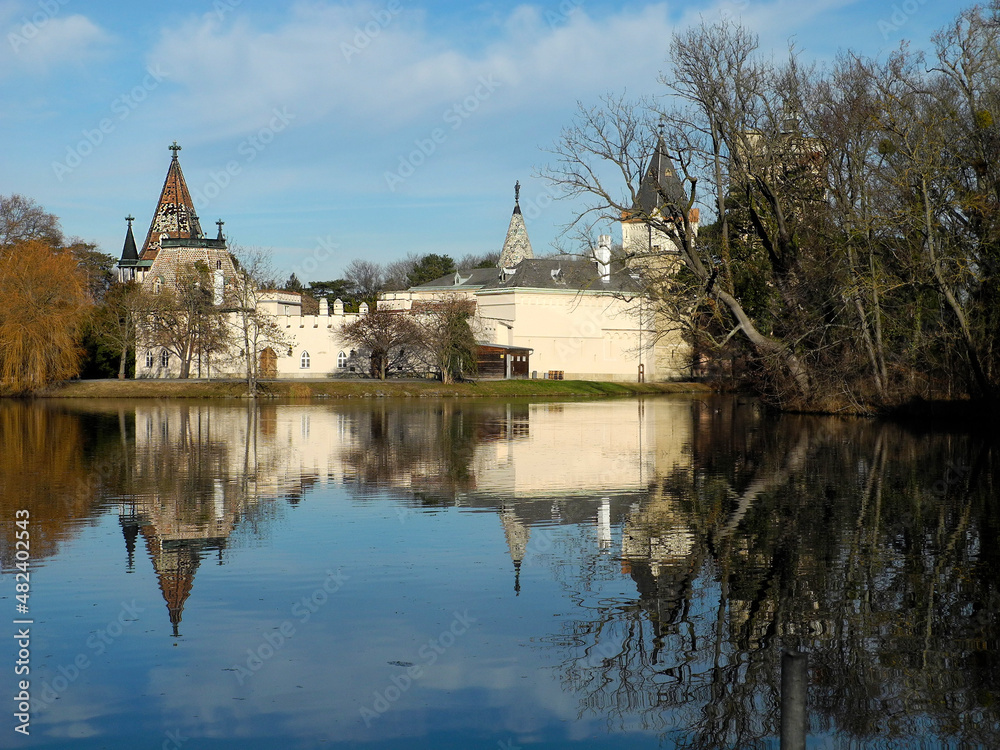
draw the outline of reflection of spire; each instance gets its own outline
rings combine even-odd
[[[510,555],[514,564],[515,576],[515,593],[519,595],[520,585],[519,579],[521,563],[526,553],[526,548],[529,541],[530,529],[518,519],[512,507],[504,502],[500,515]]]
[[[204,539],[162,539],[152,527],[143,527],[143,534],[146,539],[148,550],[158,577],[159,587],[166,603],[174,636],[178,638],[184,605],[191,592],[195,574],[210,540]]]
[[[134,566],[134,555],[139,528],[138,517],[136,513],[135,501],[132,500],[127,503],[123,503],[119,508],[119,521],[122,528],[126,544],[127,556],[128,560],[127,565],[127,572],[133,572]]]

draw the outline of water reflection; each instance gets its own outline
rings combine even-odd
[[[811,733],[838,747],[923,746],[927,741],[999,746],[998,578],[997,445],[965,434],[914,430],[870,421],[769,415],[752,403],[716,398],[549,404],[436,401],[263,406],[148,402],[57,406],[0,403],[0,489],[3,572],[12,570],[15,508],[31,509],[35,565],[74,559],[65,544],[114,515],[121,572],[150,570],[166,632],[174,643],[200,642],[227,655],[200,678],[215,686],[200,709],[215,719],[187,719],[186,732],[233,738],[240,721],[244,747],[264,705],[250,695],[246,712],[230,709],[231,697],[227,640],[239,637],[214,610],[230,595],[233,619],[255,609],[250,597],[235,600],[241,579],[206,573],[205,562],[242,570],[264,593],[292,586],[303,558],[350,549],[351,575],[368,587],[324,622],[330,633],[281,652],[284,659],[306,658],[352,678],[337,692],[336,711],[316,706],[283,709],[281,719],[300,726],[283,745],[314,745],[319,725],[333,730],[332,742],[446,744],[435,732],[453,729],[455,746],[494,746],[505,738],[555,747],[559,737],[640,747],[722,748],[767,746],[777,736],[780,650],[793,647],[809,653]],[[401,610],[418,589],[432,611],[452,606],[450,596],[492,608],[472,661],[524,665],[533,682],[528,706],[503,669],[455,672],[456,683],[403,721],[388,717],[372,731],[357,715],[387,678],[370,676],[374,665],[409,663],[384,657],[375,644],[394,642],[400,627],[375,614],[389,603]],[[331,691],[303,666],[289,673],[300,689]],[[505,569],[493,590],[496,552],[504,549]],[[531,649],[501,647],[516,630]],[[306,523],[289,514],[300,505],[314,508]],[[43,719],[53,734],[60,726],[60,710]],[[102,724],[101,742],[117,740],[116,729]],[[141,710],[158,715],[168,708],[143,702]],[[451,513],[465,513],[474,526],[458,525]],[[196,577],[212,581],[200,598]],[[261,608],[257,620],[282,616]],[[138,657],[132,668],[155,670]],[[469,727],[469,710],[482,721]]]

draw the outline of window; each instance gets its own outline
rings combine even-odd
[[[166,350],[162,350],[160,358],[161,366],[165,368],[169,366],[170,357],[170,353]]]
[[[344,351],[340,351],[338,355],[337,362],[337,368],[345,368],[347,365],[348,357]]]
[[[156,278],[154,282],[154,286],[153,290],[155,294],[159,294],[162,290],[163,282],[164,280],[162,276]]]
[[[147,351],[145,355],[145,368],[152,368],[154,365],[154,356],[152,351]]]
[[[300,369],[309,369],[310,365],[310,356],[308,351],[303,351],[300,358]]]
[[[216,268],[217,270],[221,270],[222,267],[221,260],[217,260],[216,263]]]

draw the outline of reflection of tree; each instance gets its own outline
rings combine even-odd
[[[402,409],[397,405],[378,404],[354,413],[352,447],[344,454],[343,461],[348,480],[359,494],[375,493],[388,488],[404,489],[414,493],[428,504],[454,500],[456,494],[474,489],[476,479],[471,467],[476,446],[483,442],[500,437],[507,423],[505,406],[443,401],[424,406]]]
[[[5,570],[15,561],[15,510],[29,510],[31,559],[36,561],[54,554],[60,541],[67,539],[76,526],[88,520],[99,504],[102,489],[120,480],[126,461],[121,445],[111,437],[117,431],[118,414],[110,412],[90,414],[86,419],[60,408],[46,408],[33,403],[5,400],[0,405],[0,511],[5,521],[0,526],[0,562]]]
[[[566,689],[580,694],[580,713],[607,716],[611,726],[658,728],[681,748],[755,747],[777,733],[780,649],[797,646],[810,653],[812,713],[820,727],[833,728],[854,741],[913,742],[928,733],[973,746],[999,746],[1000,714],[994,700],[1000,681],[997,649],[1000,590],[995,580],[998,546],[995,448],[984,448],[969,436],[915,435],[878,423],[784,417],[778,420],[746,409],[697,408],[693,471],[679,470],[652,483],[648,497],[623,524],[622,569],[636,584],[635,601],[608,601],[582,593],[594,584],[587,564],[568,585],[582,614],[557,637],[565,653],[559,669]]]

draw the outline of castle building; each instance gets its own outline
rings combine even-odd
[[[445,298],[460,296],[474,303],[473,330],[489,367],[482,368],[484,376],[531,377],[621,381],[682,379],[690,373],[689,350],[679,333],[652,312],[638,273],[620,261],[612,262],[611,236],[603,235],[590,257],[575,255],[535,258],[521,208],[517,183],[513,209],[497,268],[459,271],[402,292],[385,293],[378,308],[418,313]],[[136,246],[130,214],[117,274],[122,281],[137,280],[152,295],[177,290],[190,278],[189,268],[200,269],[195,284],[210,286],[212,303],[226,316],[226,326],[238,331],[244,309],[235,292],[240,281],[219,220],[216,238],[205,237],[177,157],[181,147],[174,141],[167,174],[141,252]],[[318,314],[303,314],[301,294],[263,289],[254,294],[255,313],[267,316],[281,337],[259,350],[259,376],[282,378],[318,378],[366,374],[368,370],[361,353],[344,340],[339,331],[369,311],[364,304],[358,313],[345,313],[342,301],[320,301]],[[631,214],[622,219],[623,244],[628,248],[646,247],[650,256],[676,255],[676,238],[642,220],[676,215],[683,191],[661,138]],[[186,357],[140,333],[136,349],[136,377],[244,377],[247,360],[237,335],[224,348]]]
[[[483,345],[531,352],[530,369],[531,376],[607,381],[676,380],[690,375],[690,353],[677,328],[657,319],[645,297],[639,275],[621,262],[612,263],[610,235],[602,235],[591,256],[567,255],[535,258],[519,203],[519,185],[515,185],[515,203],[497,268],[459,271],[402,292],[384,294],[379,309],[413,310],[446,296],[460,296],[475,302],[474,331]],[[645,217],[661,215],[665,204],[661,193],[683,191],[662,145],[654,156],[636,202]],[[665,246],[676,264],[676,240],[633,215],[621,223],[624,241],[647,248],[646,241],[656,233],[655,255],[660,256]],[[645,252],[643,262],[653,262]]]

